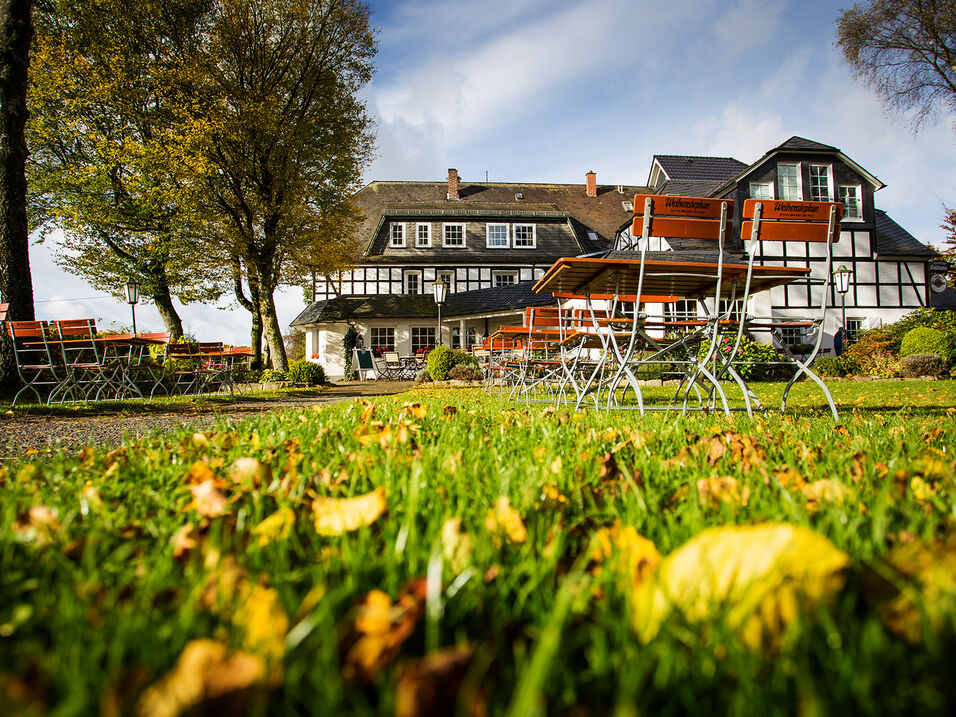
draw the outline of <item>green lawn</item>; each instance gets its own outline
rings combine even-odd
[[[956,480],[954,474],[956,385],[952,382],[836,382],[832,389],[843,418],[836,427],[811,384],[794,389],[795,415],[765,417],[574,412],[541,404],[507,404],[473,389],[426,389],[389,398],[277,413],[198,434],[186,430],[162,434],[108,453],[46,454],[0,468],[0,714],[178,714],[198,705],[204,714],[453,714],[513,714],[952,714],[956,705]]]

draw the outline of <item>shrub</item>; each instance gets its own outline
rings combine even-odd
[[[940,356],[933,353],[915,353],[904,357],[901,362],[903,374],[908,377],[935,376],[940,376],[946,374],[948,363]]]
[[[733,362],[733,367],[745,381],[762,380],[769,377],[776,368],[772,363],[780,361],[780,354],[772,345],[754,341],[744,336]],[[727,355],[731,352],[735,340],[725,336],[717,350],[718,356]],[[709,349],[710,341],[702,342],[698,351],[698,358],[703,358]]]
[[[479,366],[479,363],[476,357],[466,351],[459,349],[453,350],[452,359],[452,366],[467,365]]]
[[[290,364],[288,372],[289,379],[296,383],[303,383],[309,386],[314,386],[326,383],[326,378],[323,367],[320,364],[304,360],[299,360]]]
[[[472,381],[479,381],[483,379],[484,375],[482,369],[476,365],[470,363],[461,363],[453,366],[448,372],[448,378],[453,380]]]
[[[272,369],[266,369],[261,372],[259,381],[263,383],[282,381],[288,380],[288,374],[284,371]]]
[[[941,330],[928,327],[918,327],[907,332],[902,339],[900,350],[901,358],[916,354],[935,354],[939,356],[948,364],[952,360],[953,344],[951,337]]]
[[[427,383],[432,381],[427,368],[423,368],[416,374],[415,381],[417,383]]]
[[[435,347],[428,355],[427,362],[427,370],[430,377],[433,381],[442,381],[447,379],[448,371],[453,367],[453,351],[444,345]]]
[[[840,358],[849,361],[853,361],[858,368],[858,373],[874,376],[887,377],[894,375],[898,367],[898,351],[899,343],[888,326],[877,329],[869,330],[860,334],[857,339],[844,353]]]
[[[840,377],[845,376],[843,361],[839,358],[832,356],[820,356],[813,361],[812,368],[819,376]]]

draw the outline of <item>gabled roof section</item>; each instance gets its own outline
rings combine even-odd
[[[582,240],[582,251],[593,250],[587,240],[587,230],[593,230],[603,242],[613,239],[616,231],[631,216],[622,205],[622,201],[631,200],[635,194],[648,192],[648,187],[637,186],[598,185],[596,197],[588,197],[583,184],[460,183],[458,200],[447,200],[448,182],[374,181],[353,195],[353,202],[366,216],[357,229],[368,253],[383,223],[390,214],[405,216],[430,216],[439,222],[443,216],[513,216],[518,218],[547,217],[567,218]]]
[[[874,250],[877,256],[883,258],[892,257],[915,258],[933,258],[938,253],[921,242],[887,215],[885,211],[877,209],[875,213],[875,235]],[[843,228],[849,228],[845,224]]]
[[[775,155],[782,153],[795,153],[829,155],[833,155],[853,169],[868,181],[876,191],[886,186],[881,180],[846,155],[838,148],[820,143],[798,136],[793,136],[784,142],[766,153],[759,159],[722,183],[714,190],[714,195],[718,194],[767,161]]]
[[[290,326],[303,326],[321,323],[339,323],[351,319],[398,319],[437,318],[437,307],[431,295],[382,294],[363,296],[344,296],[312,303],[291,322]],[[526,307],[554,304],[554,298],[549,294],[537,294],[532,290],[535,282],[524,282],[511,285],[449,294],[443,308],[443,315],[449,318],[517,310],[522,310]]]
[[[718,181],[684,180],[669,180],[656,190],[656,194],[667,195],[697,197],[709,197],[714,190],[722,183]]]
[[[651,172],[649,176],[648,184],[652,186],[659,185],[661,180],[680,180],[721,182],[738,173],[745,168],[746,164],[732,157],[694,156],[684,155],[654,155]]]
[[[798,136],[793,136],[787,140],[776,148],[778,150],[811,151],[839,152],[838,148],[824,144]]]

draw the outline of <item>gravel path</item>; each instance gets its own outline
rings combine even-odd
[[[336,385],[325,389],[258,398],[253,394],[234,400],[211,397],[172,405],[147,402],[114,406],[106,403],[90,408],[79,408],[69,413],[45,414],[41,412],[0,414],[0,460],[25,454],[29,450],[42,450],[52,446],[73,449],[88,445],[119,445],[126,436],[141,437],[154,430],[190,426],[201,428],[215,423],[218,419],[227,417],[246,418],[273,411],[337,402],[356,398],[399,393],[412,387],[410,382],[366,382]]]

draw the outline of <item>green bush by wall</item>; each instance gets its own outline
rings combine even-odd
[[[434,348],[428,355],[426,367],[429,375],[433,381],[442,381],[447,379],[448,372],[454,364],[453,350],[443,345]]]
[[[953,355],[953,341],[947,334],[938,329],[927,327],[918,327],[907,332],[902,339],[900,350],[901,357],[917,354],[936,354],[943,358],[947,363],[951,362]]]
[[[326,383],[326,378],[323,367],[319,364],[305,360],[299,360],[289,364],[288,375],[289,379],[296,383],[304,383],[310,386],[320,385]]]

